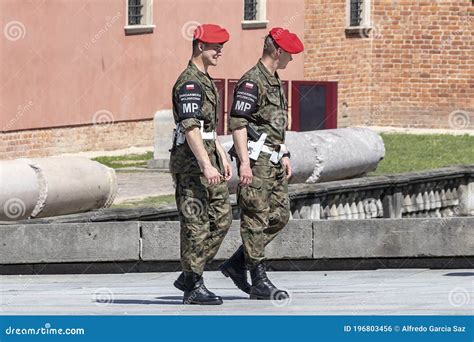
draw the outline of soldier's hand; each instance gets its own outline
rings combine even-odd
[[[239,171],[240,177],[239,181],[241,186],[245,187],[251,184],[253,179],[252,168],[251,170],[250,163],[241,163],[240,166]]]
[[[211,165],[206,167],[203,170],[203,174],[207,181],[210,185],[216,185],[220,183],[222,176],[218,171],[216,168]]]
[[[286,174],[286,178],[289,179],[291,177],[292,173],[292,171],[291,167],[290,158],[286,157],[283,157],[281,160],[281,162],[284,168]]]
[[[231,179],[232,175],[232,168],[230,164],[227,160],[224,160],[223,162],[224,172],[224,176],[226,181],[229,181]]]

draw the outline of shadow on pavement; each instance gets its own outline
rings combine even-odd
[[[161,296],[155,298],[158,300],[150,300],[128,299],[117,299],[110,302],[110,304],[117,304],[150,305],[182,305],[182,296]],[[248,299],[247,297],[229,296],[222,296],[223,301],[230,300],[239,300]],[[100,301],[96,301],[97,303],[101,303]]]

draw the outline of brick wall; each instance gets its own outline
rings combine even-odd
[[[339,81],[338,106],[339,126],[356,125],[366,125],[441,128],[474,128],[474,6],[468,1],[372,0],[372,28],[367,39],[361,32],[349,36],[345,31],[345,0],[306,0],[305,27],[305,39],[306,49],[304,70],[306,79]]]
[[[44,129],[33,130],[2,133],[0,141],[0,159],[13,159],[27,157],[41,157],[65,153],[105,150],[113,150],[127,148],[133,146],[152,146],[154,137],[153,126],[153,120],[101,124],[62,128]]]

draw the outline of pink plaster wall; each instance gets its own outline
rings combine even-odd
[[[124,32],[125,18],[125,0],[65,0],[31,1],[1,0],[0,5],[0,26],[2,30],[0,38],[0,131],[10,131],[37,128],[67,126],[101,122],[151,119],[156,110],[171,108],[170,95],[172,86],[177,76],[186,65],[190,55],[191,42],[186,39],[192,31],[193,22],[202,23],[216,23],[228,28],[232,38],[225,46],[219,66],[209,70],[214,78],[238,78],[256,62],[260,56],[264,36],[272,26],[285,26],[303,38],[304,30],[304,0],[267,0],[267,17],[269,23],[266,29],[242,30],[241,25],[244,0],[154,0],[154,23],[156,27],[153,33],[126,36]],[[279,74],[284,79],[303,79],[303,53]]]

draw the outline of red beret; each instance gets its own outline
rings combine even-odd
[[[205,43],[218,43],[223,44],[229,40],[230,36],[226,29],[223,28],[218,25],[210,24],[204,24],[197,27],[194,32],[193,38],[201,41]]]
[[[269,34],[280,47],[285,51],[291,54],[297,54],[303,51],[304,49],[303,43],[299,39],[296,34],[290,32],[289,30],[278,27],[272,28]]]

